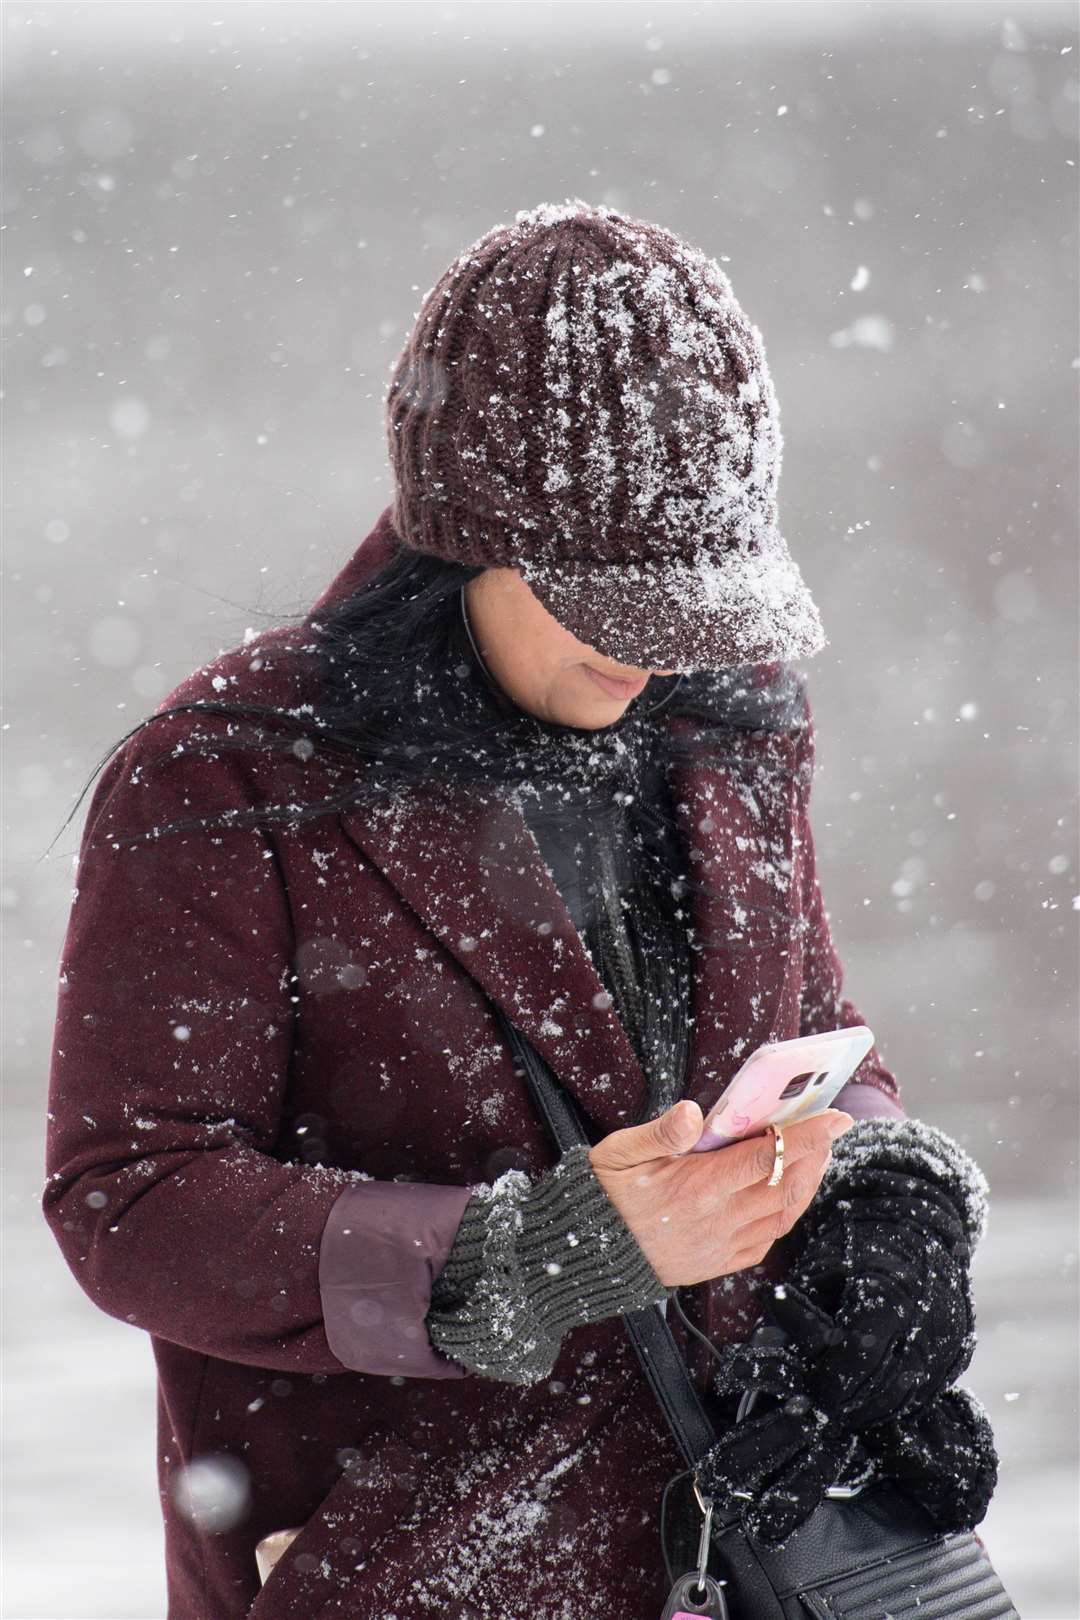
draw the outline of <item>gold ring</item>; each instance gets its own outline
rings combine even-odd
[[[766,1128],[774,1134],[774,1157],[772,1169],[766,1185],[771,1187],[778,1185],[782,1178],[784,1170],[784,1140],[781,1126],[774,1124],[770,1124]]]

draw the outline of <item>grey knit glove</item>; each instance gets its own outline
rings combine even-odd
[[[568,1330],[667,1299],[677,1291],[662,1284],[637,1241],[595,1175],[584,1143],[568,1150],[544,1177],[534,1184],[521,1170],[508,1170],[492,1184],[474,1189],[446,1263],[434,1282],[426,1323],[432,1344],[443,1353],[484,1376],[517,1384],[533,1384],[551,1373]]]

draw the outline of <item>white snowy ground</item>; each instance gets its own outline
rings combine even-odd
[[[40,1214],[38,1166],[32,1157],[10,1171],[5,1194],[5,1391],[6,1461],[3,1620],[160,1620],[165,1611],[160,1524],[154,1467],[154,1366],[147,1336],[99,1312],[79,1290]],[[989,1408],[1002,1456],[1002,1480],[981,1533],[1025,1620],[1078,1620],[1080,1596],[1075,1550],[1080,1512],[1077,1466],[1076,1204],[1060,1198],[995,1201],[988,1235],[976,1261],[980,1345],[966,1381]],[[9,1111],[8,1126],[18,1140],[34,1141],[33,1125],[22,1132]]]

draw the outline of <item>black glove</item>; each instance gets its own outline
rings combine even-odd
[[[998,1459],[992,1429],[984,1408],[971,1391],[959,1386],[941,1392],[925,1407],[866,1431],[860,1439],[874,1460],[878,1474],[898,1483],[928,1511],[940,1531],[972,1530],[986,1515],[998,1478]]]
[[[977,1165],[950,1136],[920,1121],[863,1120],[839,1138],[818,1192],[793,1234],[799,1247],[790,1280],[758,1290],[764,1312],[808,1354],[807,1389],[812,1401],[853,1434],[908,1411],[926,1405],[969,1365],[975,1346],[975,1319],[969,1272],[971,1253],[986,1227],[987,1185]]]
[[[714,1387],[723,1400],[735,1400],[748,1388],[768,1403],[768,1411],[720,1426],[717,1442],[698,1466],[701,1489],[726,1507],[737,1507],[744,1530],[764,1545],[777,1549],[814,1512],[831,1484],[867,1477],[892,1481],[920,1504],[941,1532],[972,1529],[985,1517],[997,1480],[998,1462],[992,1430],[984,1409],[971,1392],[958,1386],[941,1392],[925,1406],[855,1434],[814,1405],[807,1388],[808,1353],[768,1325],[741,1345],[723,1347]]]
[[[702,1489],[727,1508],[737,1507],[743,1528],[765,1545],[777,1548],[815,1510],[829,1485],[865,1472],[870,1462],[858,1439],[813,1402],[807,1383],[807,1361],[798,1347],[784,1343],[785,1334],[765,1324],[743,1344],[725,1346],[717,1353],[720,1365],[712,1386],[729,1420],[718,1425],[718,1440],[697,1467]],[[738,1420],[738,1399],[749,1389],[767,1409]]]
[[[997,1476],[990,1424],[974,1415],[973,1399],[946,1388],[970,1362],[976,1340],[968,1264],[987,1221],[987,1183],[975,1162],[946,1134],[919,1121],[861,1120],[838,1141],[816,1198],[793,1233],[800,1248],[791,1281],[760,1285],[757,1292],[772,1326],[721,1352],[714,1388],[728,1412],[717,1443],[701,1466],[701,1484],[729,1506],[738,1501],[744,1527],[765,1544],[777,1546],[812,1513],[829,1485],[870,1468],[907,1486],[942,1526],[979,1522]],[[769,1410],[737,1422],[734,1401],[748,1388],[768,1398]]]

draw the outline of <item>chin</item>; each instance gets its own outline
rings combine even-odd
[[[629,701],[621,703],[611,699],[608,703],[600,702],[589,716],[583,716],[568,723],[583,729],[600,729],[611,724],[622,717],[629,705]]]

